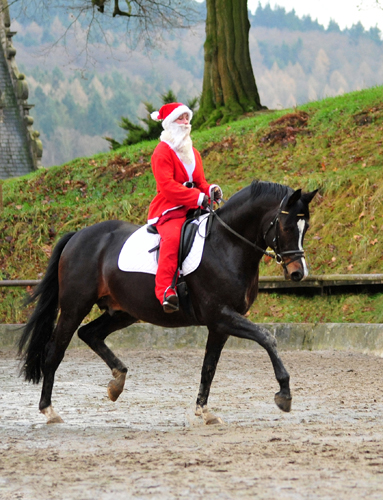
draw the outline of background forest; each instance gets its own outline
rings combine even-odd
[[[36,105],[32,113],[35,120],[35,128],[40,131],[44,147],[43,164],[49,166],[63,163],[74,158],[108,150],[109,144],[103,137],[109,136],[121,141],[126,133],[118,126],[122,115],[134,122],[145,115],[145,100],[160,106],[161,96],[171,88],[181,102],[199,96],[202,87],[204,27],[202,23],[177,35],[169,35],[160,49],[145,50],[139,45],[129,53],[121,30],[106,27],[102,37],[85,47],[81,58],[75,62],[71,59],[72,49],[78,45],[78,38],[66,38],[64,43],[51,45],[65,33],[63,14],[58,13],[55,19],[38,24],[33,20],[18,16],[12,23],[12,29],[18,32],[14,39],[19,69],[26,73],[30,92],[29,101]],[[289,108],[311,101],[381,84],[383,80],[383,43],[378,27],[366,31],[360,23],[342,31],[334,21],[326,28],[308,16],[300,18],[280,7],[273,9],[259,5],[254,15],[250,14],[250,50],[253,68],[262,104],[271,109]],[[204,17],[204,4],[198,4],[199,14]],[[83,36],[79,27],[77,36]],[[41,54],[36,61],[36,53]]]

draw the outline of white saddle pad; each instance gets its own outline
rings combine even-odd
[[[124,244],[121,250],[118,260],[118,266],[120,270],[128,272],[139,272],[151,274],[156,274],[158,266],[156,259],[156,251],[149,253],[150,250],[158,245],[160,241],[160,235],[147,232],[147,224],[133,233]],[[182,274],[187,275],[196,270],[201,262],[205,239],[206,231],[207,213],[197,220],[192,222],[199,225],[192,248],[188,255],[182,264]]]

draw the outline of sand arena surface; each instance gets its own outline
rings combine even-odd
[[[170,499],[342,499],[383,499],[383,358],[339,351],[299,352],[282,352],[282,358],[291,376],[293,405],[291,414],[281,413],[272,401],[278,388],[268,356],[264,350],[224,350],[211,391],[210,408],[225,421],[225,425],[203,426],[193,415],[203,357],[203,349],[165,350],[116,350],[129,369],[125,390],[115,404],[107,398],[106,388],[111,376],[107,366],[87,349],[70,349],[58,371],[53,396],[53,406],[66,423],[48,426],[38,408],[41,387],[28,384],[17,378],[17,365],[11,352],[0,353],[0,500],[75,500]]]

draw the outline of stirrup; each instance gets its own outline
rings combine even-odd
[[[179,310],[179,301],[176,290],[170,286],[164,291],[163,309],[165,313],[169,313],[176,312]],[[170,293],[167,297],[167,291],[171,290],[175,293]]]

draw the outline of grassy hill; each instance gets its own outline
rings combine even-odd
[[[370,89],[308,104],[292,110],[258,113],[228,125],[193,134],[194,144],[202,152],[207,180],[222,185],[225,199],[255,179],[272,181],[307,190],[319,187],[320,193],[311,204],[312,220],[305,244],[311,274],[349,273],[382,273],[383,212],[382,208],[383,186],[383,86]],[[38,279],[44,273],[51,250],[58,238],[66,232],[79,229],[103,220],[116,218],[145,223],[149,203],[155,192],[155,185],[150,166],[150,157],[157,140],[89,158],[80,158],[62,166],[43,169],[21,178],[4,181],[0,258],[1,279]],[[281,295],[275,294],[260,294],[251,311],[251,319],[258,322],[285,321],[328,322],[383,322],[383,295],[359,295],[309,296]],[[4,322],[24,322],[28,312],[20,307],[21,289],[2,289],[1,294],[0,319]],[[274,262],[263,261],[261,267],[261,275],[275,275],[281,272]]]
[[[181,102],[186,102],[201,93],[204,67],[203,45],[205,40],[205,23],[172,35],[165,34],[166,41],[147,53],[141,45],[127,55],[126,39],[117,26],[127,33],[126,20],[102,16],[102,35],[98,43],[92,44],[93,37],[86,37],[87,46],[70,30],[64,35],[67,16],[62,8],[53,6],[58,2],[50,2],[49,12],[42,16],[34,2],[30,3],[30,16],[16,15],[21,3],[26,7],[29,2],[12,2],[16,17],[11,29],[18,34],[12,39],[17,51],[16,60],[20,70],[26,75],[29,89],[29,102],[36,106],[30,111],[34,119],[34,128],[40,132],[44,147],[43,165],[48,166],[64,163],[80,156],[89,156],[108,149],[108,143],[102,137],[112,137],[121,142],[126,133],[118,125],[122,115],[137,124],[139,117],[146,116],[143,101],[158,106],[161,101],[161,96],[171,88]],[[283,8],[258,5],[256,16],[250,16],[249,48],[257,85],[262,104],[273,109],[289,108],[304,103],[369,87],[383,83],[383,52],[378,27],[366,32],[360,24],[342,31],[332,22],[327,29],[306,17],[299,19],[294,12],[286,13]],[[92,23],[93,29],[97,29],[98,23]],[[202,10],[204,4],[196,3]]]

